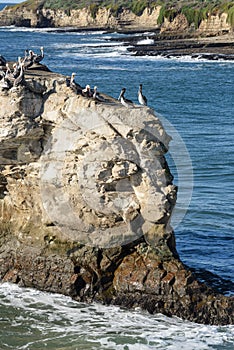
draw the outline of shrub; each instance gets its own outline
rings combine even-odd
[[[162,25],[164,21],[165,15],[166,6],[164,5],[162,6],[161,7],[157,21],[158,26],[159,25]]]
[[[227,17],[227,22],[232,26],[230,27],[234,28],[234,5],[233,3],[232,7],[229,8],[227,12],[228,16]]]
[[[147,6],[148,2],[145,0],[136,0],[134,1],[133,1],[131,6],[130,9],[132,12],[138,16],[142,15],[142,14]]]
[[[89,8],[91,15],[92,18],[95,19],[99,8],[97,4],[93,3],[94,4],[90,4]]]
[[[204,14],[203,10],[195,8],[191,8],[186,6],[181,9],[181,13],[184,14],[187,20],[189,25],[193,24],[193,22],[196,29],[199,27],[199,26],[201,22],[204,18]]]

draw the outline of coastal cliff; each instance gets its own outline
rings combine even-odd
[[[60,4],[56,2],[43,0],[39,2],[29,1],[13,6],[8,6],[0,12],[0,25],[8,26],[11,25],[31,27],[70,27],[82,29],[100,29],[124,31],[149,30],[155,30],[162,33],[169,32],[177,33],[182,32],[186,35],[215,35],[233,32],[233,4],[228,5],[221,1],[210,5],[209,3],[203,5],[199,2],[192,5],[184,1],[177,2],[166,5],[158,4],[156,0],[153,4],[139,1],[138,2],[130,1],[124,5],[120,2],[111,3],[99,1],[96,5],[89,2],[82,4],[70,4],[65,1]]]
[[[201,323],[214,324],[233,324],[233,298],[223,296],[197,280],[193,274],[183,265],[177,253],[174,234],[170,224],[170,219],[176,200],[176,188],[165,158],[171,138],[165,131],[158,117],[152,109],[136,105],[128,109],[112,97],[101,94],[97,98],[85,97],[71,90],[66,77],[42,69],[39,64],[26,71],[24,85],[0,90],[0,133],[0,276],[1,280],[50,292],[56,292],[71,296],[75,300],[88,302],[93,301],[124,306],[129,308],[140,307],[152,313],[161,313]]]

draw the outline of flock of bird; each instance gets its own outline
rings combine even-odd
[[[44,57],[44,52],[43,47],[41,47],[40,52],[40,54],[36,54],[31,50],[25,50],[25,53],[24,58],[18,57],[18,61],[13,64],[12,69],[11,69],[9,64],[5,58],[1,55],[0,56],[0,88],[5,89],[9,89],[13,87],[16,87],[20,85],[24,82],[24,72],[34,64],[40,63]]]
[[[42,46],[40,49],[40,54],[37,54],[31,50],[25,50],[24,58],[18,57],[18,61],[14,63],[11,69],[9,64],[5,58],[0,55],[0,88],[5,89],[9,89],[23,84],[24,80],[24,72],[34,64],[39,64],[43,60],[44,56],[44,50]],[[85,97],[92,98],[100,102],[105,102],[105,99],[97,93],[97,89],[96,85],[92,90],[89,84],[83,89],[79,84],[75,82],[75,73],[72,73],[70,78],[66,79],[67,86],[76,94],[81,95]],[[134,103],[130,100],[125,97],[126,88],[122,88],[118,99],[122,104],[124,106],[128,108],[134,108]],[[140,83],[138,93],[138,100],[140,105],[147,106],[147,98],[143,95],[142,90],[142,85]]]
[[[105,99],[99,95],[97,91],[97,87],[95,86],[92,90],[89,84],[85,86],[87,87],[83,88],[79,85],[79,84],[75,82],[75,77],[76,73],[72,73],[70,78],[71,79],[67,78],[67,86],[69,86],[72,90],[74,92],[79,95],[81,95],[85,97],[89,97],[94,99],[100,102],[105,102]],[[131,100],[127,99],[124,95],[126,91],[126,88],[122,88],[118,99],[122,104],[124,106],[128,108],[133,108],[134,104]],[[147,98],[143,95],[142,90],[142,84],[139,85],[138,96],[138,100],[141,105],[146,106],[147,106]]]

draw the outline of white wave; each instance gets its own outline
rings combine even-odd
[[[178,56],[168,56],[160,55],[148,56],[147,54],[143,56],[136,56],[135,55],[134,60],[142,60],[147,61],[145,60],[152,61],[173,61],[185,63],[201,63],[222,64],[222,66],[227,65],[229,66],[234,63],[234,60],[225,60],[221,59],[217,60],[212,60],[203,58],[191,57],[190,55]],[[131,58],[133,54],[137,54],[137,51],[131,52]],[[177,70],[178,68],[179,67],[175,67],[171,69]]]
[[[139,40],[137,43],[137,45],[153,45],[154,43],[154,39],[150,39],[148,36],[146,39]]]
[[[92,48],[92,47],[96,48],[101,47],[99,48],[105,47],[109,47],[122,46],[122,43],[110,43],[102,42],[94,43],[94,42],[89,43],[91,42],[87,43],[68,43],[58,44],[56,43],[51,46],[57,49],[64,49],[62,50],[69,49],[73,49],[83,47],[88,47]]]
[[[42,344],[55,344],[49,345],[49,349],[57,349],[56,344],[62,345],[65,350],[88,348],[84,346],[90,344],[89,349],[117,349],[122,350],[126,349],[137,350],[161,349],[170,350],[201,350],[219,349],[225,350],[234,340],[234,326],[213,326],[201,325],[185,321],[175,317],[169,318],[161,314],[151,315],[138,309],[130,311],[114,306],[106,306],[94,303],[90,304],[78,303],[67,297],[61,295],[42,292],[27,288],[22,288],[5,282],[0,287],[0,307],[6,307],[9,311],[12,307],[12,311],[4,316],[4,325],[9,320],[9,326],[13,328],[14,334],[17,338],[17,330],[21,339],[25,337],[25,344],[16,349],[29,349],[43,347]],[[3,330],[1,335],[6,343],[11,340],[4,336]],[[28,335],[36,333],[35,339]],[[83,347],[78,346],[82,341]],[[13,319],[6,319],[12,315]],[[28,331],[23,333],[22,329]]]
[[[119,58],[125,56],[129,56],[130,58],[130,54],[127,50],[127,47],[121,46],[112,47],[110,48],[106,47],[102,48],[103,47],[97,47],[93,48],[88,46],[87,48],[84,44],[84,46],[79,48],[80,49],[75,52],[67,51],[66,50],[62,52],[56,54],[57,57],[69,57],[69,59],[80,58],[90,58],[88,57],[95,58]]]
[[[13,32],[30,32],[49,33],[53,32],[57,34],[67,34],[71,35],[84,36],[101,35],[105,33],[105,31],[76,31],[76,28],[72,27],[57,28],[53,27],[40,28],[22,27],[20,27],[12,25],[13,26],[0,26],[0,30],[5,30]]]
[[[23,27],[7,26],[2,26],[1,28],[0,26],[0,30],[6,30],[10,32],[36,32],[43,33],[50,32],[56,30],[53,28],[29,28]]]
[[[114,70],[119,71],[129,71],[129,69],[121,67],[108,65],[97,65],[95,68],[99,70],[112,70],[116,71]]]

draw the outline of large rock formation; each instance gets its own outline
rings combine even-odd
[[[150,108],[138,106],[127,108],[111,97],[103,95],[98,100],[77,95],[68,87],[64,76],[48,72],[31,69],[26,76],[25,85],[0,91],[0,234],[0,275],[2,281],[9,281],[51,292],[59,292],[81,301],[96,301],[132,307],[139,306],[153,313],[160,312],[199,322],[214,324],[224,324],[233,323],[233,299],[219,294],[197,281],[193,274],[184,267],[176,251],[174,235],[169,223],[172,210],[176,200],[176,190],[165,157],[170,139],[157,116]]]
[[[31,27],[68,27],[92,29],[106,29],[130,31],[143,30],[141,31],[154,30],[164,32],[182,32],[187,35],[194,31],[194,35],[215,35],[234,31],[228,20],[228,14],[225,12],[211,14],[201,21],[196,29],[193,22],[189,23],[187,17],[179,11],[177,7],[173,9],[179,13],[171,18],[164,17],[159,21],[161,6],[147,7],[143,11],[138,14],[133,13],[130,9],[120,6],[121,10],[115,10],[110,7],[99,7],[94,10],[89,6],[79,9],[53,9],[44,7],[42,2],[37,5],[32,6],[31,2],[26,2],[15,7],[7,6],[4,10],[0,11],[0,26],[6,25],[7,26],[11,25]]]

